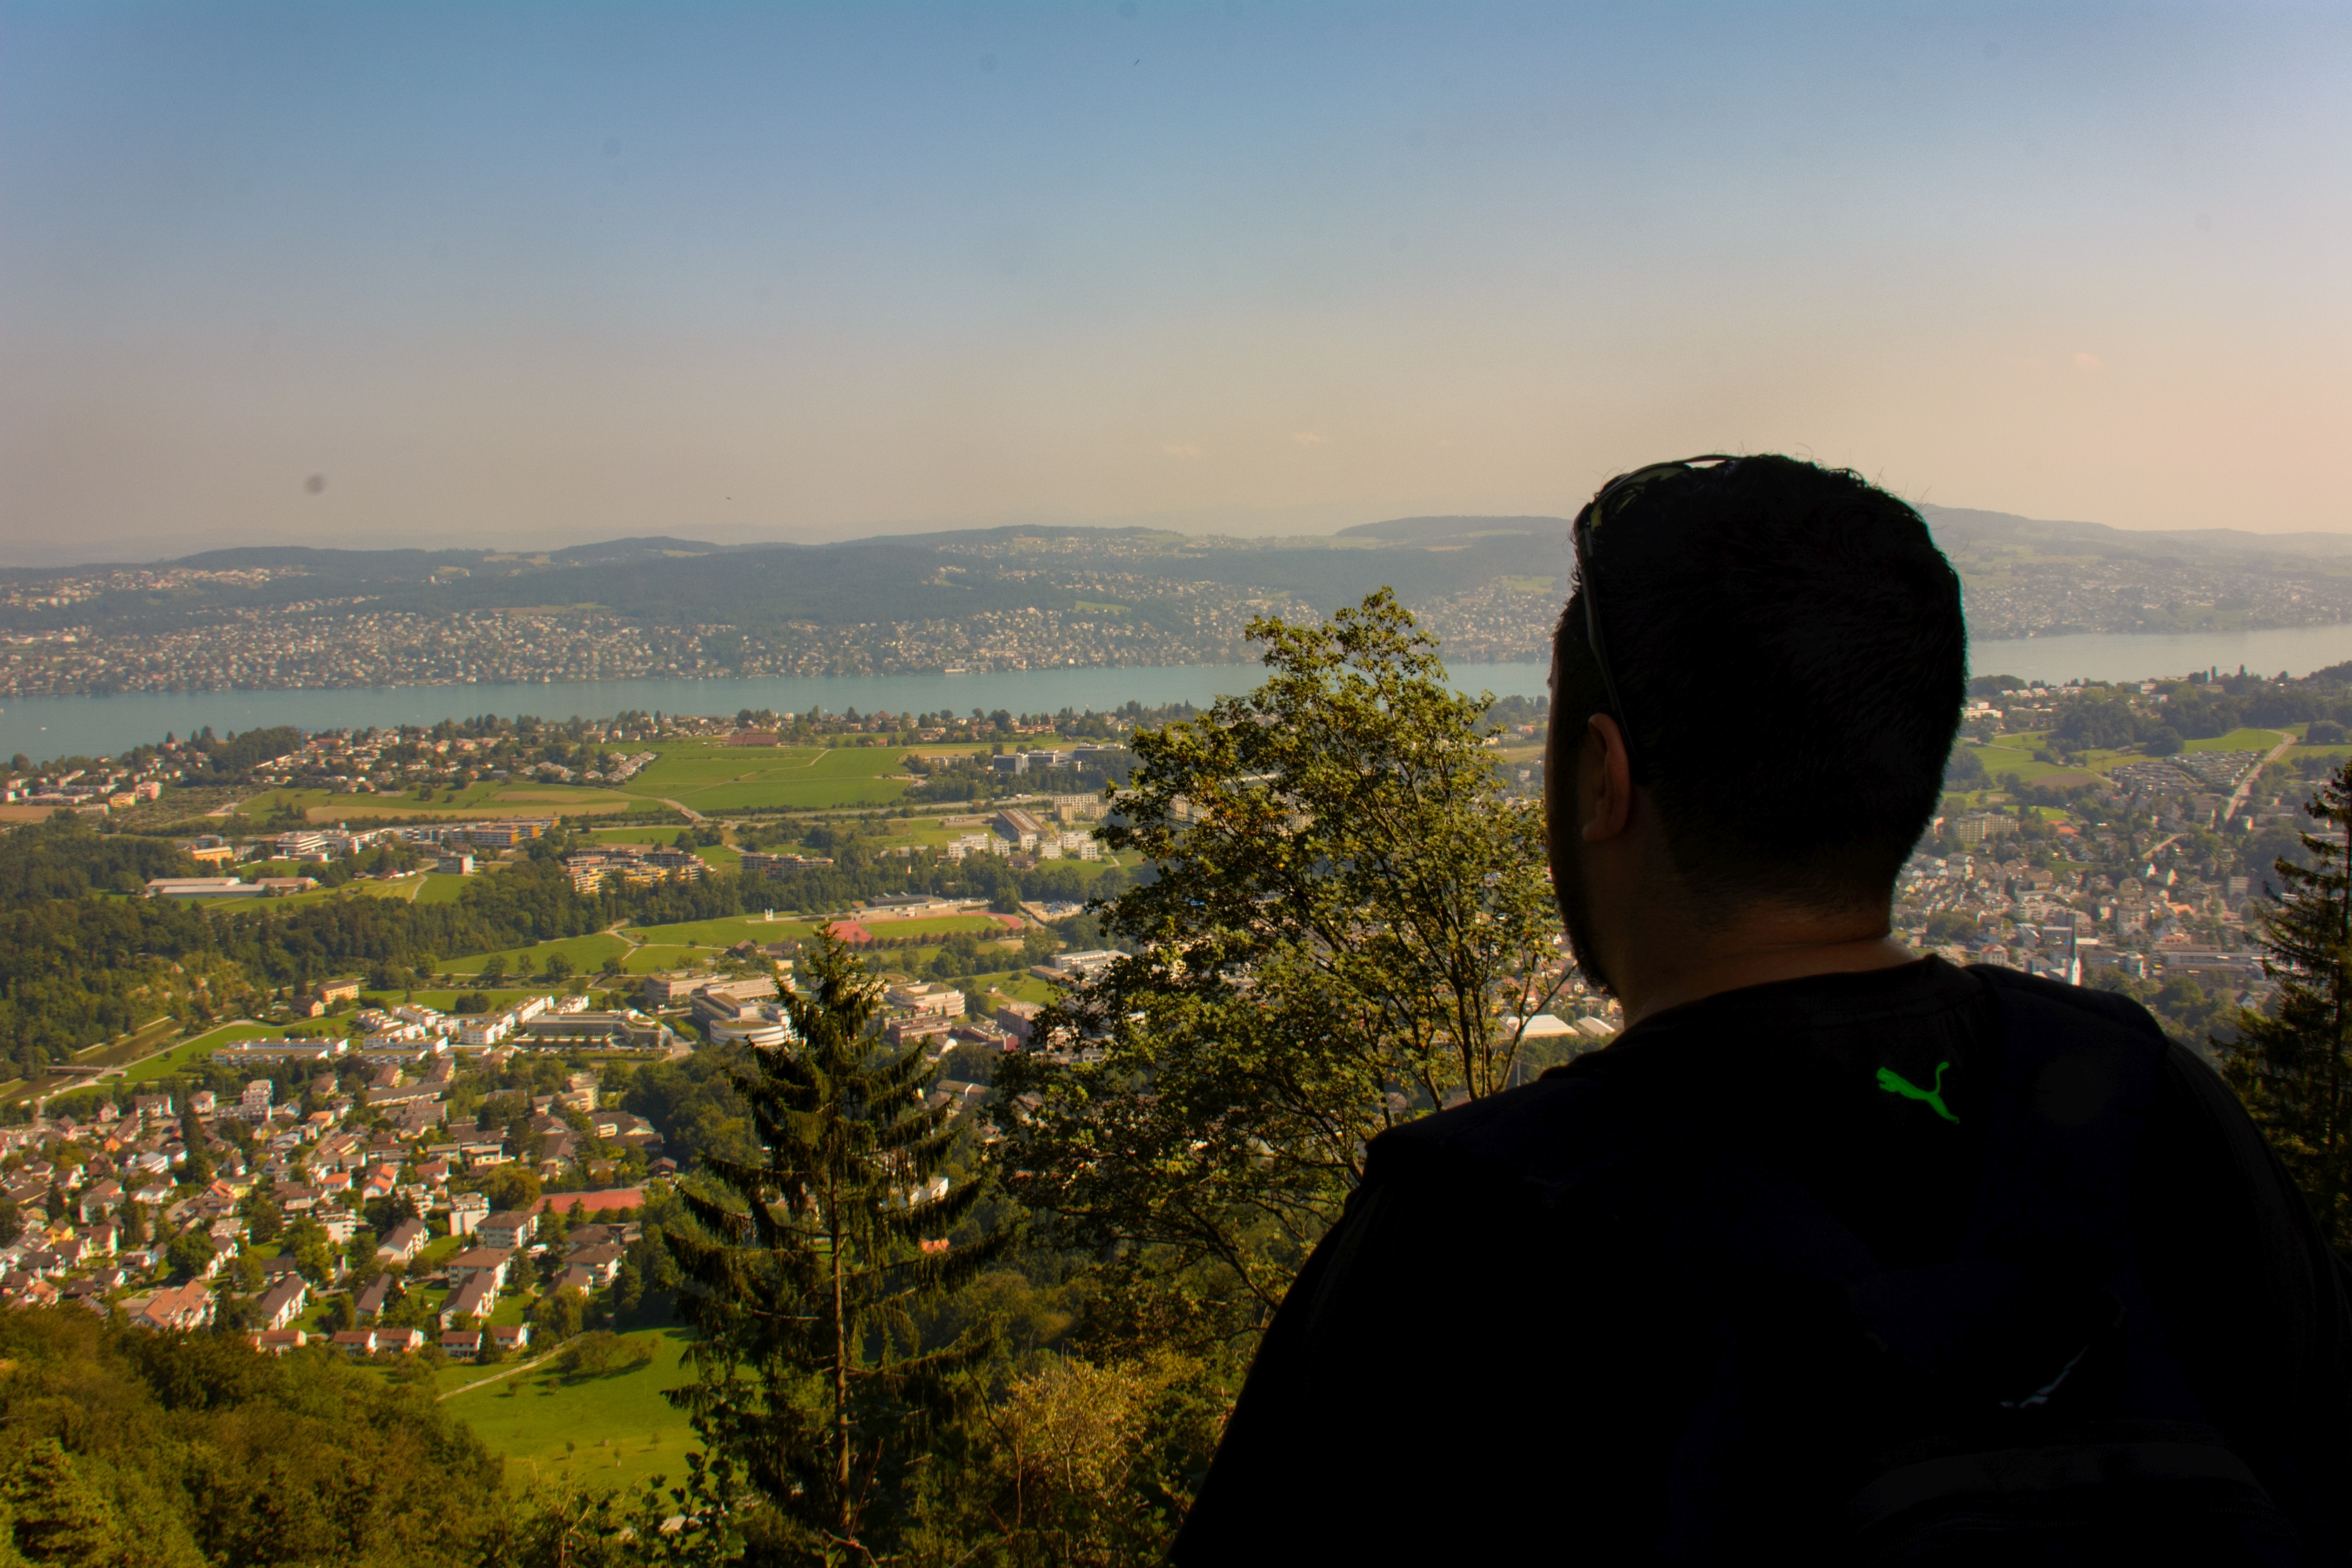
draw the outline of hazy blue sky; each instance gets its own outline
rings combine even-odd
[[[0,557],[58,559],[270,540],[550,543],[634,533],[815,538],[921,525],[1041,519],[1301,531],[1422,510],[1566,512],[1619,467],[1699,450],[1794,449],[1878,476],[1915,499],[2155,528],[2351,528],[2352,6],[1335,5],[1272,0],[992,5],[0,4]]]

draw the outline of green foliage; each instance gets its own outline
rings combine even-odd
[[[1316,627],[1253,622],[1270,675],[1257,692],[1135,740],[1139,764],[1109,841],[1150,857],[1159,877],[1121,895],[1101,916],[1130,955],[1039,1020],[1052,1035],[1100,1047],[1099,1061],[1065,1066],[1036,1053],[1008,1059],[998,1075],[1005,1096],[1035,1095],[1034,1109],[1008,1130],[1008,1163],[1024,1173],[1023,1201],[1056,1215],[1083,1246],[1122,1249],[1111,1277],[1135,1289],[1134,1311],[1163,1316],[1168,1333],[1199,1343],[1246,1333],[1265,1320],[1360,1176],[1365,1145],[1383,1128],[1436,1108],[1456,1092],[1485,1096],[1512,1081],[1520,1033],[1507,1019],[1549,1007],[1564,981],[1538,814],[1507,805],[1480,733],[1486,701],[1453,693],[1430,641],[1385,591]]]
[[[324,1353],[270,1358],[224,1334],[158,1334],[106,1327],[78,1308],[0,1312],[0,1353],[11,1368],[0,1384],[0,1500],[9,1511],[15,1550],[29,1562],[192,1568],[220,1562],[248,1565],[339,1563],[407,1568],[476,1563],[482,1545],[505,1528],[499,1463],[421,1391],[392,1385]]]
[[[941,1435],[936,1462],[923,1469],[908,1501],[908,1556],[917,1562],[982,1563],[1003,1568],[1084,1563],[1146,1563],[1160,1560],[1215,1447],[1224,1406],[1218,1389],[1197,1361],[1163,1349],[1140,1358],[1099,1364],[1079,1357],[1034,1356],[1004,1376]]]
[[[175,1277],[184,1280],[202,1276],[216,1251],[210,1238],[199,1230],[191,1228],[174,1236],[164,1249],[166,1260]]]
[[[167,841],[95,831],[86,818],[62,809],[45,822],[29,824],[0,837],[0,909],[17,909],[56,899],[79,899],[90,893],[139,893],[150,878],[196,874],[196,864]]]
[[[583,1293],[575,1288],[565,1288],[546,1293],[535,1303],[531,1316],[535,1333],[545,1341],[559,1342],[571,1339],[581,1333],[584,1321],[586,1302]]]
[[[517,1163],[495,1167],[481,1187],[497,1212],[520,1211],[534,1207],[541,1195],[541,1183],[535,1173]]]
[[[2271,1016],[2243,1012],[2227,1074],[2304,1190],[2324,1230],[2338,1248],[2352,1243],[2352,760],[2346,760],[2322,784],[2305,810],[2328,831],[2302,836],[2310,864],[2282,859],[2274,867],[2286,896],[2264,922],[2265,969],[2280,985]]]
[[[2126,697],[2104,689],[2062,704],[2052,735],[2074,748],[2120,749],[2133,744],[2144,727]]]
[[[706,1158],[707,1186],[686,1193],[695,1227],[665,1231],[685,1282],[677,1313],[696,1329],[696,1383],[671,1395],[709,1445],[730,1458],[777,1512],[791,1555],[819,1562],[872,1550],[888,1529],[884,1509],[928,1416],[950,1405],[954,1379],[992,1349],[985,1330],[969,1329],[940,1346],[920,1344],[913,1311],[976,1273],[1002,1246],[1001,1238],[936,1253],[920,1243],[945,1237],[983,1194],[976,1184],[936,1195],[923,1189],[947,1162],[955,1139],[944,1108],[925,1109],[918,1094],[925,1071],[919,1051],[886,1051],[874,1033],[879,989],[840,943],[820,942],[806,974],[814,988],[785,999],[798,1043],[746,1052],[732,1085],[751,1113],[761,1158]]]

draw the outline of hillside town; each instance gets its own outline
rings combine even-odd
[[[351,1354],[423,1351],[464,1361],[530,1343],[530,1309],[577,1329],[580,1310],[615,1284],[646,1187],[676,1169],[649,1121],[601,1104],[598,1075],[573,1071],[544,1092],[480,1095],[488,1072],[521,1047],[495,1044],[479,1051],[446,1034],[414,1046],[394,1027],[357,1042],[251,1040],[215,1052],[220,1070],[256,1073],[233,1098],[209,1090],[133,1096],[127,1111],[109,1100],[85,1119],[60,1115],[0,1130],[0,1192],[14,1234],[0,1252],[0,1299],[19,1306],[67,1303],[154,1330],[233,1325],[262,1350],[287,1351],[320,1338]]]

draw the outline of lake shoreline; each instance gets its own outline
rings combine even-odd
[[[0,706],[0,756],[21,753],[38,762],[67,756],[111,755],[172,733],[184,737],[209,726],[217,733],[283,725],[310,729],[425,724],[479,716],[603,718],[625,710],[710,715],[744,710],[922,712],[1114,710],[1131,701],[1153,707],[1183,701],[1201,704],[1258,685],[1263,666],[1244,664],[1073,667],[948,674],[726,677],[169,693],[16,698]],[[1979,642],[1971,646],[1971,670],[2047,682],[2172,678],[2210,668],[2302,674],[2352,659],[2352,624],[2225,633],[2089,633]],[[1449,666],[1449,674],[1463,690],[1535,697],[1547,690],[1548,666],[1534,661]]]

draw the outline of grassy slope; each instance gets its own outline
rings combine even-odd
[[[182,1043],[168,1053],[135,1067],[125,1076],[128,1082],[136,1083],[186,1071],[192,1063],[208,1054],[215,1047],[244,1040],[276,1036],[283,1031],[279,1027],[248,1023],[224,1025]]]
[[[467,1422],[492,1449],[508,1457],[508,1482],[520,1490],[536,1479],[573,1479],[593,1484],[629,1486],[658,1473],[680,1479],[685,1472],[683,1455],[695,1443],[686,1418],[661,1398],[661,1390],[688,1381],[679,1364],[688,1339],[685,1331],[668,1329],[623,1336],[630,1341],[650,1339],[657,1348],[654,1361],[641,1368],[568,1380],[555,1375],[551,1364],[447,1398],[447,1411]],[[457,1383],[488,1375],[470,1369]]]
[[[415,902],[426,904],[455,904],[458,902],[467,880],[464,875],[428,873],[424,880],[424,884],[415,895]]]

